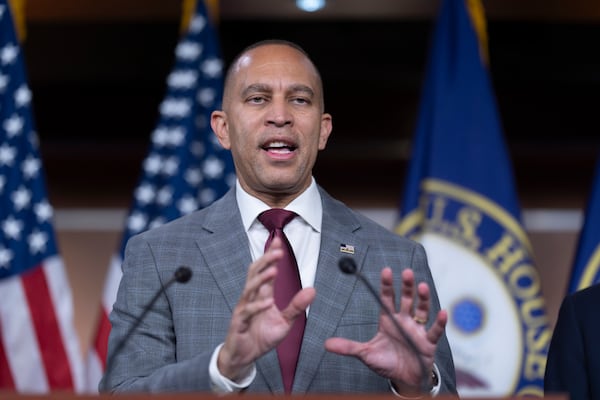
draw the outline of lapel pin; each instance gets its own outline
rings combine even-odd
[[[355,250],[354,246],[352,245],[340,244],[340,252],[348,254],[354,254]]]

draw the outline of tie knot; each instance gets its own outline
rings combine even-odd
[[[270,232],[276,229],[283,229],[284,226],[298,215],[292,211],[276,208],[262,212],[258,217],[259,220]]]

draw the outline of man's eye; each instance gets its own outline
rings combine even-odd
[[[297,98],[293,99],[293,102],[297,104],[308,104],[311,102],[308,99],[304,98]]]
[[[256,96],[258,97],[252,97],[248,99],[248,102],[255,104],[259,104],[265,101],[266,100],[262,97],[260,97]]]

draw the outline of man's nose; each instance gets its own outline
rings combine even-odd
[[[280,127],[293,124],[293,116],[286,101],[274,100],[272,102],[266,117],[266,124],[275,126]]]

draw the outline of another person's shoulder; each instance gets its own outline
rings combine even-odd
[[[600,284],[596,284],[589,287],[582,289],[567,296],[567,299],[573,302],[578,305],[589,304],[600,304]]]

